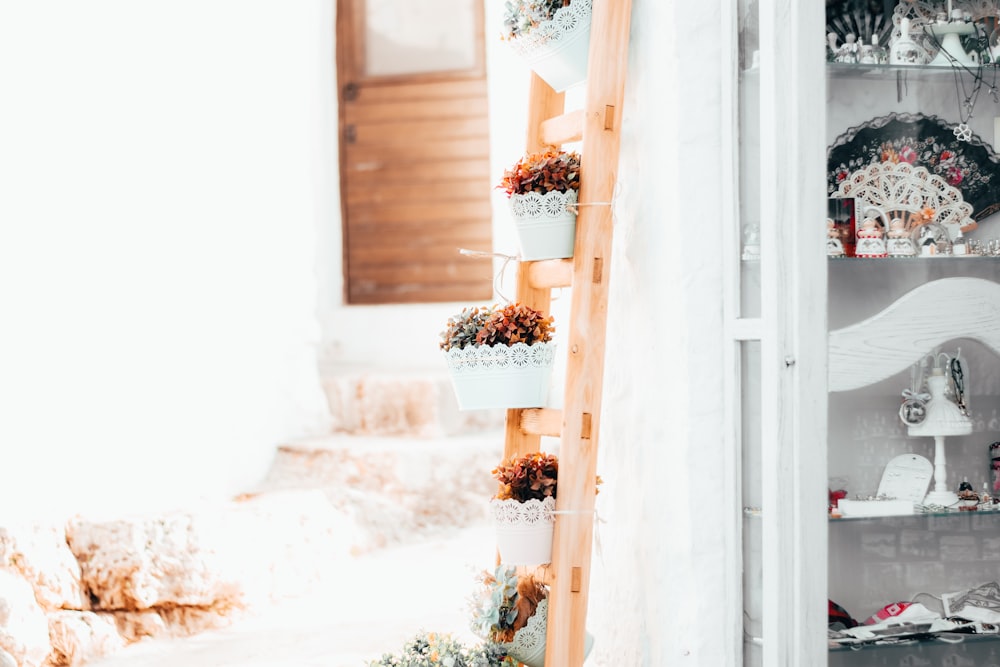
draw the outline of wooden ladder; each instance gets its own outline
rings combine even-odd
[[[565,94],[556,92],[534,73],[531,77],[526,151],[532,153],[582,140],[580,202],[573,259],[521,262],[518,268],[517,301],[547,313],[551,306],[551,289],[572,286],[564,400],[562,409],[509,409],[506,416],[505,458],[539,451],[541,435],[560,437],[558,489],[552,563],[536,573],[550,586],[545,665],[552,667],[579,667],[583,662],[594,521],[596,467],[603,380],[607,306],[613,220],[611,202],[615,192],[630,26],[631,0],[593,0],[585,109],[565,113]]]

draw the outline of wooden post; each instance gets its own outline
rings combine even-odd
[[[591,28],[587,97],[584,115],[580,200],[575,247],[569,342],[564,403],[557,507],[558,515],[555,528],[547,637],[546,664],[561,667],[577,667],[584,662],[584,643],[594,521],[596,467],[605,356],[606,321],[613,220],[612,201],[615,191],[630,26],[631,0],[594,0]]]

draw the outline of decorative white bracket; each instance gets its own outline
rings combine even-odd
[[[1000,357],[1000,285],[984,279],[955,277],[938,280],[922,285],[904,295],[881,312],[856,324],[831,332],[829,336],[829,391],[845,391],[860,388],[887,378],[905,369],[944,343],[957,338],[977,339]],[[984,261],[972,259],[955,261]]]

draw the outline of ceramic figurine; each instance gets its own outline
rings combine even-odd
[[[879,39],[877,34],[872,34],[872,47],[873,47],[876,64],[883,65],[888,64],[888,51],[879,44]]]
[[[901,65],[924,64],[928,61],[927,53],[920,45],[913,41],[910,32],[910,20],[907,18],[902,18],[900,25],[900,37],[891,44],[889,51],[889,63],[893,65]]]
[[[860,55],[860,48],[856,41],[856,36],[853,34],[847,34],[845,38],[845,43],[838,49],[836,61],[844,63],[858,63]]]
[[[829,32],[827,36],[827,59],[829,62],[833,62],[837,60],[838,48],[838,35],[834,32]]]
[[[843,245],[840,239],[840,234],[832,218],[827,218],[827,234],[826,249],[828,257],[844,257],[845,253]]]
[[[874,46],[870,44],[863,43],[860,47],[860,53],[859,62],[863,64],[877,64]]]
[[[908,257],[913,257],[916,253],[915,249],[908,233],[905,228],[905,224],[902,219],[894,218],[890,223],[890,228],[888,233],[887,250],[888,256],[897,258]]]
[[[886,244],[883,237],[883,233],[877,221],[872,218],[866,218],[857,233],[857,239],[856,256],[866,258],[883,258],[887,256]]]

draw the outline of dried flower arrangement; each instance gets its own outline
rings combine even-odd
[[[446,331],[441,332],[440,348],[446,352],[454,348],[463,349],[469,346],[494,346],[498,345],[511,346],[517,343],[523,343],[530,346],[536,343],[550,342],[555,329],[552,316],[546,317],[539,311],[523,304],[514,303],[501,306],[463,308],[462,312],[448,319]]]
[[[513,499],[521,503],[533,499],[541,500],[547,497],[555,497],[557,488],[558,458],[554,455],[538,452],[514,458],[494,468],[491,474],[500,484],[500,488],[495,498],[499,500]]]
[[[509,197],[516,194],[539,193],[578,191],[580,186],[580,154],[574,151],[548,151],[529,154],[520,159],[514,166],[506,170],[497,188],[503,190]]]
[[[398,654],[385,654],[379,659],[368,662],[368,667],[512,667],[515,663],[498,644],[490,642],[470,648],[463,645],[450,634],[420,632],[404,644],[402,652]]]
[[[542,500],[547,497],[557,497],[558,457],[544,452],[536,452],[516,457],[496,467],[491,473],[500,483],[500,489],[494,498],[501,500],[513,499],[519,502],[526,502],[532,499]],[[602,484],[603,480],[597,475],[594,486]]]
[[[505,4],[504,24],[505,30],[503,39],[515,39],[526,35],[543,22],[552,19],[558,9],[570,5],[570,0],[508,0]]]
[[[515,568],[499,565],[492,574],[483,572],[479,580],[482,586],[470,602],[473,616],[472,629],[475,634],[487,642],[503,644],[513,641],[515,633],[524,627],[530,618],[534,615],[539,603],[547,597],[547,588],[531,575],[518,576]]]

